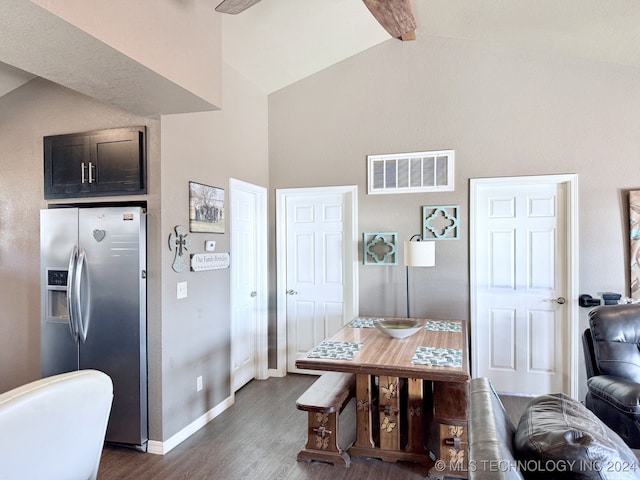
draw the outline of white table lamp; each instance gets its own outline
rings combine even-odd
[[[407,317],[410,317],[410,299],[409,276],[409,267],[431,267],[435,266],[435,241],[412,240],[415,238],[420,236],[418,235],[413,235],[410,240],[404,242],[404,264],[406,267],[406,283],[407,293],[406,297],[407,301]]]

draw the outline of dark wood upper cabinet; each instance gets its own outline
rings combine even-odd
[[[123,128],[44,137],[44,199],[53,199],[98,196],[129,195],[146,193],[146,127]]]

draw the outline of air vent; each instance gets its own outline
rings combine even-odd
[[[404,193],[454,191],[454,150],[419,152],[398,154],[368,155],[368,194]]]

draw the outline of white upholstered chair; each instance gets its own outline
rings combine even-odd
[[[113,397],[113,387],[111,379],[104,373],[93,370],[80,370],[35,381],[4,393],[0,395],[0,480],[26,479],[35,480],[83,480],[96,479]]]

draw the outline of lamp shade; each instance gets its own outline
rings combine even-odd
[[[435,266],[435,241],[404,241],[404,265],[412,267],[431,267]]]

